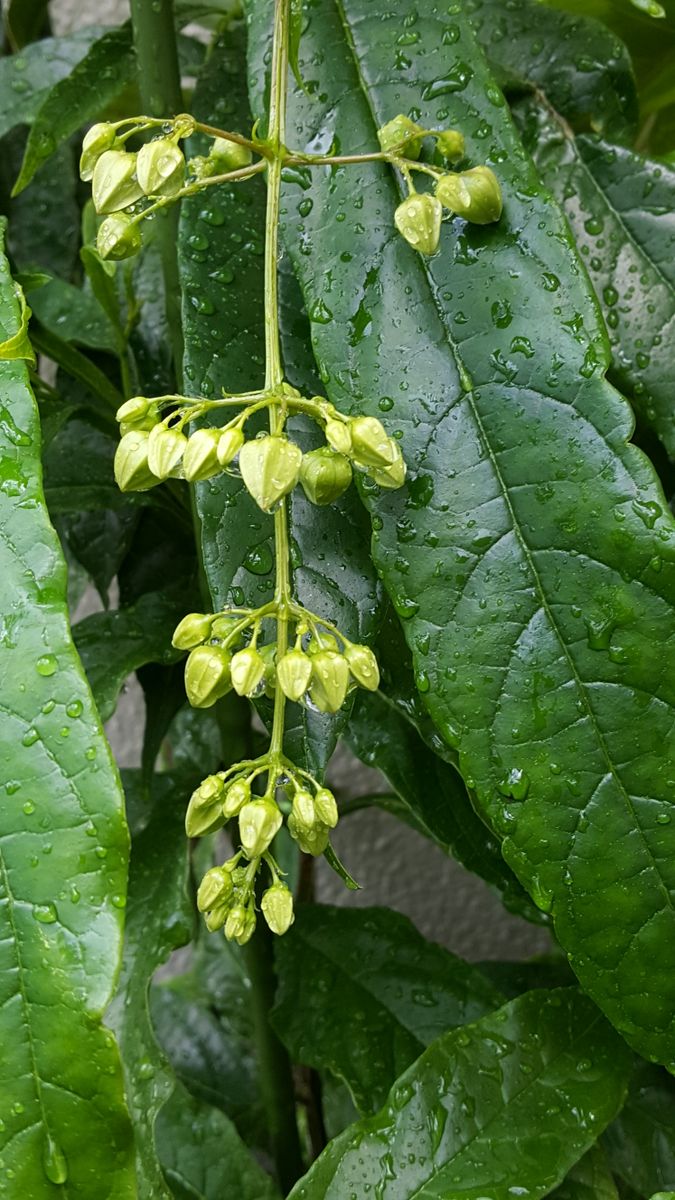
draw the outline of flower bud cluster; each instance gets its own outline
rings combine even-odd
[[[210,868],[202,879],[197,895],[198,908],[204,915],[207,928],[212,932],[222,928],[227,939],[243,945],[250,940],[257,923],[254,892],[254,884],[258,863],[251,864],[255,868],[238,866],[242,856],[240,852],[221,865]],[[268,864],[272,873],[272,883],[262,895],[261,906],[264,918],[273,933],[284,934],[294,921],[293,897],[288,887],[279,880],[276,868],[270,855]]]

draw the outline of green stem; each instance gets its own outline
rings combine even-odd
[[[152,117],[160,118],[175,116],[183,107],[172,0],[131,0],[131,14],[138,69],[138,84],[144,110]],[[178,209],[170,207],[157,217],[156,235],[161,257],[165,292],[165,305],[171,343],[175,376],[177,381],[181,379],[183,347],[182,340],[180,286],[176,249],[178,236]]]

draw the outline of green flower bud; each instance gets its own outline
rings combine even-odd
[[[189,654],[185,668],[185,684],[188,701],[193,707],[200,708],[210,707],[231,690],[230,663],[230,654],[220,646],[206,644],[195,648]]]
[[[246,443],[241,449],[239,457],[239,465],[242,477],[249,492],[263,511],[271,511],[283,497],[294,488],[298,480],[302,459],[302,453],[299,447],[282,435],[267,435]]]
[[[349,643],[344,652],[352,676],[361,687],[367,690],[375,691],[379,688],[380,676],[377,660],[371,649],[366,646]]]
[[[239,623],[239,617],[223,616],[218,616],[214,618],[212,629],[212,637],[223,641],[227,640],[232,633],[234,629]]]
[[[405,480],[407,469],[399,446],[391,439],[395,447],[395,458],[389,466],[382,468],[368,468],[368,473],[371,479],[383,488],[394,489],[402,486]]]
[[[300,473],[300,481],[307,497],[313,504],[324,505],[334,502],[350,485],[352,478],[352,471],[348,458],[326,446],[310,452],[303,456]]]
[[[276,883],[266,890],[262,897],[261,908],[268,926],[274,934],[281,935],[287,932],[294,920],[293,903],[293,897],[288,887],[281,883]]]
[[[228,139],[218,137],[214,139],[208,155],[207,166],[208,174],[222,174],[245,167],[252,162],[252,153],[249,148]]]
[[[338,420],[331,419],[326,422],[325,429],[326,438],[331,447],[339,453],[350,456],[352,448],[351,436],[348,425]]]
[[[381,148],[385,153],[394,150],[403,156],[415,160],[419,158],[425,133],[423,129],[404,114],[400,114],[378,129],[378,138]]]
[[[237,815],[245,804],[251,799],[251,790],[250,785],[245,779],[237,779],[227,787],[225,794],[223,805],[223,811],[226,818],[229,819]]]
[[[210,615],[199,613],[188,613],[179,623],[174,632],[172,639],[172,645],[176,648],[182,650],[190,650],[204,642],[210,637],[213,619]]]
[[[245,804],[239,814],[239,831],[241,844],[244,851],[249,859],[257,858],[267,850],[272,842],[282,823],[282,814],[275,803],[266,799],[256,799]]]
[[[205,913],[205,923],[209,932],[215,932],[224,925],[230,911],[230,904],[227,902],[223,902]]]
[[[116,419],[119,423],[123,434],[132,430],[151,430],[157,422],[159,414],[157,402],[146,397],[136,396],[124,402],[116,412]]]
[[[239,696],[251,696],[256,692],[265,675],[265,662],[260,653],[254,647],[248,647],[239,651],[233,656],[231,664],[231,672],[233,687]]]
[[[239,427],[234,427],[221,433],[219,439],[217,449],[217,455],[218,461],[221,467],[225,467],[231,463],[239,452],[244,444],[245,439],[242,431]]]
[[[314,803],[317,816],[322,824],[331,828],[335,828],[338,822],[338,810],[334,795],[329,789],[321,788],[317,792],[314,798]]]
[[[79,166],[80,178],[85,182],[89,182],[92,178],[97,161],[104,152],[112,148],[116,140],[116,130],[110,123],[95,123],[84,136]]]
[[[346,659],[340,654],[327,649],[316,654],[312,660],[312,677],[309,695],[311,700],[319,711],[333,713],[337,712],[345,700],[349,684],[349,669]]]
[[[235,905],[229,911],[225,924],[225,936],[228,940],[233,941],[240,945],[246,944],[250,939],[255,929],[256,923],[255,912],[251,906]]]
[[[298,789],[294,795],[292,803],[292,813],[293,819],[298,829],[309,832],[317,825],[317,816],[313,797],[311,793],[305,789]]]
[[[263,659],[265,665],[264,684],[264,693],[269,698],[274,698],[276,687],[276,657],[277,649],[276,642],[271,642],[260,647],[260,654]]]
[[[233,890],[232,874],[223,866],[216,866],[207,871],[202,880],[197,893],[197,905],[200,912],[206,912],[230,900]]]
[[[299,826],[291,813],[288,819],[288,830],[302,851],[316,857],[322,854],[328,845],[329,835],[328,828],[320,824],[308,831]]]
[[[436,184],[436,196],[444,206],[470,222],[478,224],[485,224],[497,221],[501,217],[502,207],[502,197],[500,185],[494,173],[486,166],[479,166],[466,171],[441,177]]]
[[[285,696],[292,701],[298,702],[305,693],[309,685],[312,668],[311,659],[302,650],[291,650],[282,657],[277,666],[277,677],[280,686]]]
[[[105,218],[98,230],[96,244],[97,251],[102,259],[118,261],[132,257],[138,253],[142,246],[142,238],[138,226],[126,213],[116,212]]]
[[[431,255],[437,251],[439,245],[442,213],[441,201],[427,193],[416,193],[409,196],[397,207],[394,218],[397,229],[413,248],[422,254]]]
[[[191,482],[201,481],[212,477],[220,471],[220,466],[217,455],[217,449],[220,437],[220,431],[211,427],[198,430],[189,437],[183,458],[183,470],[185,479]]]
[[[307,646],[307,653],[312,657],[324,650],[331,650],[338,651],[340,648],[340,644],[337,638],[331,633],[322,632],[319,638],[312,636]]]
[[[159,479],[163,480],[169,477],[175,470],[182,458],[188,444],[188,439],[179,431],[161,424],[155,426],[149,434],[148,449],[148,460],[150,468]]]
[[[457,161],[462,158],[465,152],[465,139],[461,132],[452,129],[448,129],[441,132],[436,135],[436,144],[441,155],[449,161]]]
[[[137,155],[120,150],[108,150],[101,155],[95,165],[92,182],[92,197],[96,212],[100,214],[108,214],[129,207],[144,195],[136,177]]]
[[[224,786],[221,777],[217,775],[213,775],[206,778],[192,794],[186,814],[185,825],[187,836],[192,838],[206,835],[222,827],[225,822],[223,807]]]
[[[357,463],[365,467],[389,467],[396,457],[397,445],[387,434],[379,420],[371,417],[358,417],[351,420],[350,427],[353,448],[352,456]]]
[[[144,193],[149,196],[173,196],[183,185],[185,177],[185,160],[182,150],[169,138],[159,138],[145,144],[138,153],[137,164],[137,179]]]
[[[148,451],[149,433],[141,431],[132,431],[124,434],[116,450],[114,462],[114,476],[120,490],[124,492],[147,490],[160,482],[150,469],[148,459]]]

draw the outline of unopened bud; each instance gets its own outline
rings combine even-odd
[[[224,138],[219,137],[214,139],[208,155],[207,170],[209,174],[223,174],[245,167],[252,162],[252,151],[247,147]]]
[[[328,845],[329,833],[326,826],[318,824],[310,830],[306,830],[298,825],[291,813],[288,819],[288,830],[302,851],[316,857],[322,854]]]
[[[137,155],[120,150],[107,150],[99,157],[94,168],[92,182],[92,197],[96,212],[100,214],[108,214],[129,207],[144,195],[143,190],[139,184],[136,175]]]
[[[328,447],[322,447],[303,455],[300,473],[300,481],[307,497],[313,504],[324,505],[332,503],[341,496],[351,483],[352,471],[349,461],[344,455],[337,453]]]
[[[169,138],[159,138],[145,144],[138,153],[137,166],[137,176],[139,184],[146,195],[172,196],[182,188],[185,177],[185,160],[182,150]]]
[[[291,650],[282,657],[277,666],[277,676],[281,689],[286,697],[292,701],[298,702],[305,693],[309,685],[312,668],[311,660],[302,650]]]
[[[368,646],[353,644],[349,644],[345,649],[344,654],[349,666],[350,672],[360,687],[375,692],[379,687],[380,675],[377,660],[372,650]]]
[[[97,161],[104,152],[112,148],[116,140],[116,130],[110,123],[96,123],[86,133],[83,140],[79,168],[80,178],[85,182],[89,182],[92,178]]]
[[[395,489],[403,485],[406,475],[406,465],[399,447],[392,439],[396,451],[394,460],[389,466],[381,468],[368,468],[369,477],[380,486],[389,489]]]
[[[264,799],[257,799],[245,804],[239,814],[239,830],[241,845],[248,858],[253,859],[261,856],[269,847],[280,827],[282,822],[282,816],[280,810],[274,802]]]
[[[249,492],[263,511],[271,511],[280,500],[292,490],[298,480],[302,459],[302,453],[299,447],[282,435],[268,435],[246,443],[242,448],[239,455],[239,465],[242,477]]]
[[[221,615],[214,618],[212,629],[212,637],[225,641],[230,637],[236,627],[240,622],[238,617],[224,616]]]
[[[185,684],[188,701],[193,707],[200,708],[211,707],[231,689],[230,666],[230,654],[220,646],[206,644],[197,647],[190,652],[185,666]]]
[[[248,647],[236,652],[231,661],[231,674],[233,687],[239,696],[250,696],[255,693],[263,679],[265,671],[265,663],[260,653],[254,647]]]
[[[105,260],[119,261],[132,257],[138,253],[142,246],[142,238],[138,226],[126,213],[116,212],[105,218],[98,230],[96,242],[96,248],[101,258]]]
[[[237,427],[223,431],[220,435],[217,447],[217,455],[218,461],[221,467],[225,467],[231,463],[239,452],[244,444],[245,439],[242,430]]]
[[[321,788],[317,792],[314,798],[314,804],[317,816],[322,824],[330,828],[335,828],[338,822],[338,810],[334,795],[329,789]]]
[[[298,828],[307,831],[313,829],[317,822],[317,817],[314,803],[314,799],[311,793],[305,789],[298,789],[293,796],[292,807],[292,816]]]
[[[209,932],[215,932],[220,929],[224,925],[230,911],[230,905],[227,901],[217,905],[205,913],[205,923]]]
[[[225,936],[228,940],[233,941],[240,945],[246,944],[250,939],[255,929],[256,923],[255,913],[252,906],[235,905],[230,909],[225,922]]]
[[[156,401],[140,396],[136,396],[124,402],[118,409],[116,413],[116,419],[120,424],[122,432],[125,433],[132,429],[143,430],[151,430],[158,421],[158,407]]]
[[[226,818],[230,819],[238,814],[242,808],[251,798],[251,791],[250,784],[244,779],[237,779],[227,787],[223,803],[223,811]]]
[[[442,213],[441,201],[427,193],[416,193],[407,197],[396,209],[394,218],[397,229],[411,246],[421,254],[432,255],[437,251],[439,245]]]
[[[124,492],[147,490],[160,482],[150,469],[148,458],[148,449],[149,433],[141,431],[132,431],[124,434],[116,450],[114,462],[114,476],[120,490]]]
[[[229,900],[233,891],[233,885],[231,873],[222,866],[216,866],[207,871],[202,880],[197,893],[197,903],[199,911],[206,912]]]
[[[218,775],[207,777],[193,793],[190,799],[185,820],[186,833],[188,837],[197,837],[206,835],[222,827],[225,821],[222,809],[224,790],[223,781]]]
[[[365,467],[387,467],[393,462],[396,455],[397,445],[387,434],[383,426],[376,418],[368,417],[358,417],[351,420],[350,428],[353,449],[352,456],[359,464]]]
[[[288,887],[281,883],[276,883],[266,890],[262,897],[261,908],[268,926],[272,932],[278,935],[282,935],[287,932],[294,920],[293,897]]]
[[[176,648],[182,650],[190,650],[204,642],[210,637],[213,619],[210,615],[199,613],[188,613],[179,623],[174,632],[172,639],[172,645]]]
[[[276,687],[276,661],[277,647],[276,642],[271,642],[263,645],[259,651],[265,665],[264,678],[264,693],[269,698],[274,698]]]
[[[197,430],[189,438],[183,457],[183,470],[185,479],[190,482],[196,482],[210,478],[219,472],[220,468],[217,455],[217,449],[220,437],[220,431],[216,429],[206,428]]]
[[[502,207],[502,197],[500,185],[494,173],[486,166],[480,166],[460,173],[446,175],[440,178],[436,185],[436,196],[443,205],[464,219],[477,224],[485,224],[497,221],[501,217]]]
[[[351,436],[348,424],[335,420],[331,419],[326,422],[325,429],[326,438],[331,447],[337,452],[346,455],[350,455],[352,448]]]
[[[461,132],[453,129],[448,129],[436,134],[436,144],[441,155],[449,161],[457,161],[462,158],[465,152],[465,139]]]
[[[328,650],[317,653],[312,660],[312,677],[310,691],[311,700],[321,712],[336,713],[345,700],[349,684],[349,668],[346,660],[341,654]]]
[[[378,139],[383,152],[395,151],[408,158],[416,160],[419,156],[425,134],[423,129],[404,114],[399,114],[378,130]]]
[[[175,470],[182,458],[188,444],[188,439],[179,431],[161,424],[155,426],[149,434],[148,449],[148,460],[150,468],[159,479],[163,480],[169,477]]]

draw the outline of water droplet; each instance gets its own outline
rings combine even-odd
[[[73,700],[66,707],[66,713],[69,717],[74,719],[79,717],[82,713],[83,707],[81,700]]]
[[[66,1158],[62,1149],[49,1133],[46,1137],[43,1149],[43,1167],[45,1175],[50,1182],[57,1185],[63,1185],[68,1180],[68,1167]]]
[[[528,794],[530,783],[529,778],[523,769],[516,767],[512,767],[507,773],[498,783],[498,789],[502,795],[509,796],[518,801],[524,800]]]
[[[48,924],[55,923],[58,919],[56,907],[53,903],[49,902],[41,905],[35,905],[32,910],[34,919],[43,924]]]
[[[333,313],[320,297],[309,308],[308,313],[310,320],[319,324],[328,324],[333,318]]]
[[[56,657],[52,654],[46,654],[37,659],[36,668],[39,674],[44,677],[50,677],[56,672],[58,664]]]

